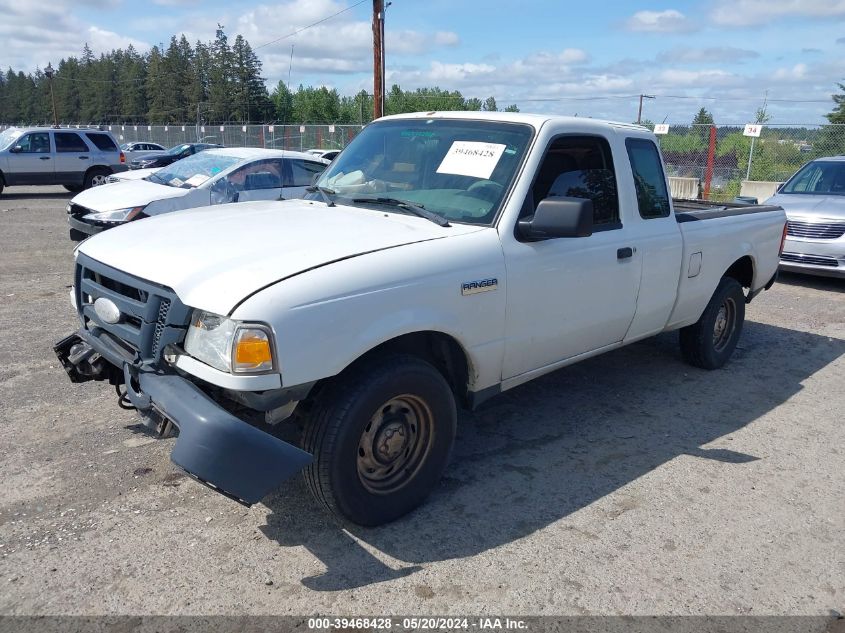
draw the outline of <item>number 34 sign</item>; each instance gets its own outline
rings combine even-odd
[[[760,137],[762,125],[758,124],[746,124],[744,128],[743,135],[750,137]]]

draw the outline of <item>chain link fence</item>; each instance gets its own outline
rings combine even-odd
[[[658,135],[675,197],[704,197],[719,201],[729,201],[739,196],[756,198],[761,202],[773,194],[779,184],[785,181],[803,165],[816,158],[845,154],[845,125],[815,125],[761,124],[759,137],[744,136],[745,124],[725,125],[670,125],[665,133]]]
[[[62,123],[61,127],[73,128],[88,127],[97,127],[111,131],[120,144],[142,141],[154,142],[168,148],[182,143],[203,142],[219,144],[231,147],[258,147],[272,149],[303,150],[312,149],[343,149],[361,129],[361,125],[294,125],[258,124],[208,125],[185,124],[165,125],[117,124],[92,126]],[[0,131],[10,126],[0,124]]]
[[[729,201],[739,196],[753,197],[761,201],[773,194],[778,184],[786,180],[808,161],[824,156],[845,155],[845,125],[762,124],[759,137],[744,136],[745,124],[695,125],[669,125],[658,136],[675,197],[712,199],[718,201]],[[225,145],[294,150],[321,149],[343,149],[361,129],[362,125],[299,125],[253,124],[199,125],[186,123],[173,125],[150,125],[116,124],[100,126],[111,131],[121,144],[138,141],[152,141],[168,147],[183,143],[200,141]],[[62,127],[85,127],[74,124]],[[0,130],[10,126],[0,125]]]

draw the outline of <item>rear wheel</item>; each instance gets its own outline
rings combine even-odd
[[[4,179],[3,178],[1,174],[0,177],[0,194],[1,196],[5,185]]]
[[[304,473],[311,492],[336,515],[362,525],[379,525],[396,519],[417,507],[436,486],[448,462],[456,430],[456,405],[451,389],[441,374],[430,364],[414,356],[398,355],[382,358],[341,376],[318,395],[303,436],[304,449],[314,455],[314,460]]]
[[[680,330],[680,343],[682,355],[685,361],[692,365],[707,369],[716,369],[722,367],[731,356],[738,342],[743,328],[745,312],[745,297],[741,285],[733,278],[723,277],[698,322]]]
[[[99,186],[106,183],[109,175],[110,175],[110,171],[104,168],[93,168],[87,172],[84,181],[83,188],[87,189],[95,186]]]

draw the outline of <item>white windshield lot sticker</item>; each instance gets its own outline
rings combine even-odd
[[[507,145],[491,143],[470,141],[455,141],[452,145],[436,171],[440,173],[475,177],[489,180]]]
[[[203,174],[196,174],[187,180],[185,183],[193,187],[197,187],[206,181],[210,177]]]

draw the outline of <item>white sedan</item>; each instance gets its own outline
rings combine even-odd
[[[252,148],[221,148],[198,153],[162,168],[148,170],[144,177],[127,180],[121,179],[81,193],[72,199],[67,207],[71,240],[78,241],[104,230],[129,221],[185,209],[236,202],[302,197],[317,175],[325,169],[329,161],[306,153]]]

